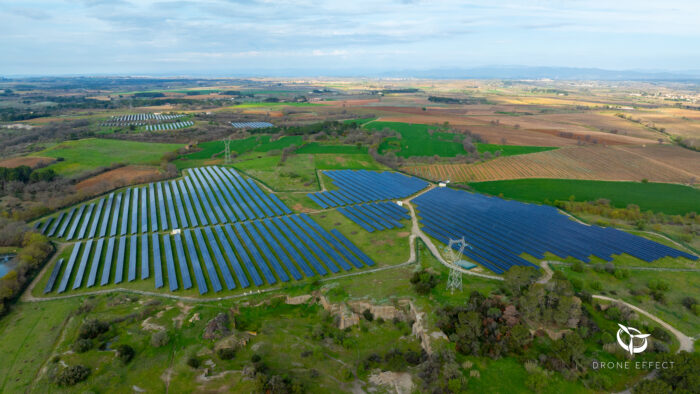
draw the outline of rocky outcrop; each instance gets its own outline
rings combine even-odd
[[[223,313],[219,313],[217,316],[208,322],[203,335],[204,339],[212,340],[216,340],[228,336],[231,332],[229,328],[229,318],[227,314]]]

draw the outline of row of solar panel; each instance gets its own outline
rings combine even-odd
[[[388,202],[378,202],[337,208],[339,212],[369,232],[373,232],[376,230],[381,230],[404,227],[400,220],[410,220],[407,209],[400,206],[394,203]]]
[[[539,259],[545,258],[545,253],[552,253],[562,258],[571,257],[587,262],[593,256],[609,261],[616,255],[625,253],[648,262],[664,257],[683,257],[697,261],[697,257],[640,237],[615,229],[584,225],[569,219],[552,207],[529,204],[444,188],[432,190],[414,199],[424,232],[445,243],[464,237],[471,247],[463,252],[470,258],[497,273],[503,273],[514,265],[533,265],[519,256],[525,253]]]
[[[189,127],[194,125],[194,122],[190,121],[183,121],[185,122],[164,123],[160,124],[148,125],[144,128],[148,131],[174,130],[177,129]]]
[[[245,178],[232,169],[217,167],[193,168],[182,180],[153,183],[146,187],[126,189],[124,192],[114,193],[93,203],[82,205],[49,218],[38,227],[40,232],[50,237],[64,238],[68,240],[143,233],[213,224],[242,221],[291,214],[291,210],[273,194],[265,194],[254,181]]]
[[[302,214],[256,221],[193,229],[170,235],[148,234],[106,238],[76,243],[65,266],[63,259],[58,260],[45,287],[44,293],[53,291],[57,278],[62,276],[57,290],[60,294],[71,288],[91,287],[97,284],[98,276],[100,285],[136,280],[140,261],[140,279],[148,279],[153,272],[156,289],[162,287],[167,279],[170,291],[193,288],[192,273],[200,294],[208,293],[209,285],[216,293],[223,289],[222,280],[227,289],[246,288],[253,284],[261,287],[265,282],[269,284],[320,275],[374,265],[372,260],[335,229],[328,232],[306,215]],[[167,276],[163,277],[163,262]]]
[[[271,123],[267,122],[231,122],[231,125],[235,128],[266,128],[275,126]]]
[[[428,186],[427,182],[417,178],[394,172],[382,172],[363,170],[336,170],[322,172],[332,179],[333,184],[339,188],[337,190],[311,193],[306,195],[323,208],[334,207],[372,201],[400,198],[412,195]]]
[[[141,113],[139,114],[134,114],[113,116],[108,119],[115,121],[128,121],[151,120],[151,119],[158,120],[168,120],[180,118],[186,116],[182,114],[167,115],[148,113]]]

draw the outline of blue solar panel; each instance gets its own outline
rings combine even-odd
[[[328,242],[321,238],[307,223],[300,219],[299,215],[291,216],[292,220],[296,222],[300,227],[308,233],[311,237],[325,252],[333,261],[339,265],[345,270],[351,269],[350,265],[328,244]],[[326,261],[326,265],[334,272],[338,272],[339,271],[335,264]]]
[[[224,171],[218,167],[213,167],[212,171],[219,176],[223,185],[225,185],[235,200],[237,205],[244,214],[242,220],[248,219],[252,219],[256,218],[256,215],[251,209],[236,188],[236,185],[233,180],[233,176]]]
[[[98,226],[101,215],[105,201],[103,197],[99,202],[97,207],[94,213],[93,218],[88,235],[88,238],[94,238],[97,231]]]
[[[180,193],[178,189],[177,182],[173,181],[169,183],[172,190],[172,195],[175,201],[175,205],[179,216],[179,221],[180,227],[184,228],[189,227],[189,225],[185,211]]]
[[[203,261],[209,277],[210,281],[215,292],[218,292],[222,290],[222,287],[217,273],[205,242],[200,229],[193,230],[195,235],[199,249],[201,253]]]
[[[311,238],[293,221],[289,217],[285,216],[286,217],[282,217],[282,221],[298,236],[303,240],[306,244],[319,258],[331,272],[335,273],[340,272],[336,265],[332,262],[331,258],[317,246]]]
[[[220,193],[213,189],[207,180],[206,177],[199,169],[196,168],[191,170],[195,178],[194,181],[199,183],[202,188],[203,193],[208,199],[211,203],[211,207],[213,207],[214,211],[218,218],[218,222],[225,223],[229,221],[227,217],[221,209],[222,205],[219,201],[224,201]],[[217,197],[221,197],[218,201]]]
[[[76,208],[72,208],[69,212],[66,217],[65,220],[61,226],[60,229],[56,235],[57,237],[62,238],[64,235],[76,211]]]
[[[155,285],[156,289],[163,287],[164,283],[162,275],[162,268],[161,257],[160,244],[158,234],[152,234],[151,245],[152,243],[153,257],[153,269],[155,277]]]
[[[64,218],[66,214],[65,212],[61,212],[57,218],[54,222],[48,233],[46,234],[49,238],[55,235],[60,223],[61,223]]]
[[[174,258],[170,241],[170,238],[168,234],[163,234],[163,246],[165,253],[166,267],[167,267],[169,287],[170,291],[174,291],[178,289],[177,273],[176,272]]]
[[[190,230],[185,230],[183,232],[187,247],[189,256],[191,261],[196,280],[200,294],[205,294],[208,290],[204,276],[194,243],[191,234]]]
[[[149,201],[150,223],[150,229],[152,233],[158,231],[158,222],[157,215],[156,202],[155,187],[153,183],[150,183],[148,186]]]
[[[613,255],[626,253],[649,262],[665,256],[697,258],[661,244],[614,229],[583,225],[569,219],[551,207],[528,204],[448,189],[435,189],[414,199],[425,232],[445,243],[451,238],[465,238],[472,247],[464,254],[499,274],[514,265],[533,265],[518,256],[524,253],[541,259],[547,251],[563,258],[569,256],[585,261],[592,255],[609,261]]]
[[[95,285],[96,281],[97,274],[102,257],[102,251],[104,242],[104,238],[101,238],[97,241],[93,259],[91,263],[90,270],[88,278],[87,287],[91,287]]]
[[[250,284],[246,275],[237,258],[235,253],[232,248],[221,227],[217,226],[215,229],[217,237],[223,248],[226,257],[231,263],[234,271],[242,288],[246,288],[250,286]]]
[[[54,219],[53,217],[49,217],[40,228],[39,231],[42,234],[46,235],[48,229],[50,224],[52,223]]]
[[[345,257],[349,261],[358,268],[362,268],[362,263],[356,258],[352,254],[347,248],[330,235],[331,234],[319,225],[312,220],[309,216],[305,214],[301,214],[300,217],[322,237],[325,241],[329,243]],[[343,260],[343,265],[342,265],[345,270],[348,270],[352,267],[348,266]]]
[[[166,204],[167,208],[171,226],[171,228],[175,229],[179,228],[179,225],[175,208],[172,194],[170,188],[169,183],[165,182],[161,184],[164,190]]]
[[[158,182],[160,183],[156,183],[156,187],[159,212],[160,224],[160,230],[163,231],[169,229],[167,218],[167,210],[166,212],[164,197],[162,187],[162,183]]]
[[[394,172],[379,172],[363,170],[356,171],[352,170],[338,170],[334,171],[324,171],[325,175],[332,179],[338,190],[314,193],[308,196],[323,208],[339,206],[362,202],[400,198],[409,196],[427,187],[428,183],[417,178]]]
[[[188,193],[184,193],[185,197],[189,196],[192,199],[193,205],[196,210],[198,217],[200,225],[208,225],[209,223],[202,209],[201,203],[193,185],[189,177],[185,177],[185,184],[187,188]]]
[[[192,288],[192,282],[188,266],[187,260],[185,256],[184,248],[182,242],[181,235],[176,233],[173,237],[181,274],[183,284],[183,288],[186,290]]]
[[[119,237],[119,244],[117,256],[115,264],[116,269],[115,270],[114,284],[122,283],[123,279],[124,267],[126,251],[126,237]]]
[[[227,287],[230,290],[235,289],[236,285],[226,262],[216,240],[212,231],[211,232],[211,227],[208,227],[204,230],[211,249],[214,255],[214,260],[216,261],[220,271],[221,272]]]
[[[78,256],[81,247],[81,243],[77,242],[74,246],[70,256],[68,262],[58,289],[58,293],[63,293],[66,289],[71,276],[73,267]]]
[[[199,201],[203,208],[205,213],[208,217],[209,223],[214,224],[220,223],[217,219],[204,191],[202,186],[199,182],[196,176],[191,176],[186,179],[194,185],[194,189],[197,194]]]
[[[108,198],[107,201],[102,218],[100,227],[99,236],[102,237],[106,236],[109,220],[111,216],[113,203],[114,199],[114,193],[111,193]]]
[[[103,286],[108,284],[110,279],[112,262],[115,243],[116,238],[109,238],[106,252],[104,262],[102,275],[100,284]]]
[[[254,224],[262,239],[268,241],[270,245],[270,249],[274,251],[278,258],[280,259],[294,279],[299,280],[303,277],[302,276],[296,267],[285,253],[283,247],[280,246],[281,241],[270,234],[260,221],[256,221]],[[284,272],[278,263],[275,269]],[[269,257],[267,261],[272,261]]]
[[[69,231],[66,237],[66,240],[70,240],[74,237],[80,221],[82,217],[84,211],[86,207],[85,205],[81,205],[80,207],[75,214]]]
[[[261,201],[267,205],[274,213],[270,212],[269,214],[270,216],[277,215],[282,215],[283,213],[281,209],[265,194],[262,191],[259,187],[252,179],[248,179],[247,181],[250,186],[250,189],[257,194]]]
[[[76,274],[72,288],[75,289],[79,288],[82,284],[83,279],[86,267],[88,262],[91,249],[93,242],[92,240],[88,240],[85,244],[85,246]]]
[[[138,231],[138,221],[139,203],[138,199],[139,195],[139,189],[135,188],[131,190],[132,194],[131,208],[130,212],[131,216],[130,234],[136,234]]]
[[[247,253],[243,245],[229,224],[225,226],[226,233],[230,239],[233,244],[234,248],[238,253],[250,276],[256,286],[261,286],[263,283],[262,279]]]
[[[135,234],[130,237],[129,248],[129,259],[127,280],[130,282],[136,279],[137,256],[138,242],[138,238]]]
[[[183,180],[176,181],[176,183],[180,192],[179,196],[181,196],[181,200],[186,209],[187,214],[189,223],[191,227],[197,227],[199,224],[197,217],[194,210],[189,196],[189,192]]]
[[[288,253],[291,257],[290,263],[293,265],[294,261],[299,266],[306,276],[310,277],[316,275],[304,259],[279,230],[270,219],[265,219],[262,221],[273,235],[275,241],[279,243],[281,251],[277,253],[282,254],[282,250]],[[296,279],[295,271],[288,267],[289,270]],[[286,265],[288,263],[283,259]]]
[[[111,226],[110,227],[109,236],[113,236],[117,235],[122,200],[122,193],[116,195],[114,205],[112,212]]]
[[[358,248],[349,240],[341,233],[336,229],[332,229],[330,232],[345,246],[364,262],[367,266],[373,266],[374,264],[373,260],[370,258]]]
[[[128,223],[130,215],[130,205],[131,195],[130,190],[126,190],[124,194],[124,198],[122,210],[121,224],[120,231],[119,235],[126,235],[128,230]]]
[[[316,257],[312,253],[308,246],[305,245],[302,241],[298,239],[293,229],[291,230],[284,224],[280,218],[277,217],[272,219],[272,223],[274,223],[290,241],[302,254],[311,265],[315,268],[317,273],[321,275],[326,275],[329,273],[326,269]]]
[[[147,279],[150,275],[149,269],[150,257],[149,245],[148,238],[148,234],[142,234],[141,237],[141,280]]]
[[[243,228],[240,223],[235,223],[235,228],[238,235],[243,244],[245,244],[248,250],[253,257],[253,259],[256,265],[260,270],[268,283],[273,284],[277,282],[276,278],[275,278],[262,256],[256,248],[251,240]]]
[[[235,213],[236,217],[231,219],[233,221],[246,220],[246,216],[239,205],[239,203],[235,201],[229,189],[226,185],[222,180],[218,173],[212,169],[212,168],[208,167],[203,169],[208,173],[210,177],[214,182],[217,188],[222,192],[225,199],[228,204]]]
[[[83,217],[82,224],[76,238],[79,239],[84,239],[86,234],[86,232],[90,223],[90,218],[92,217],[92,213],[95,207],[95,203],[89,205]]]
[[[246,222],[242,225],[251,235],[254,242],[262,253],[265,258],[270,264],[277,274],[277,276],[281,281],[285,282],[289,281],[289,277],[282,267],[276,257],[272,253],[264,241],[258,233],[250,222]]]
[[[48,293],[52,291],[61,268],[64,261],[63,257],[62,259],[61,257],[55,264],[44,290],[44,294]]]
[[[148,199],[147,195],[148,193],[146,187],[142,187],[140,192],[141,198],[140,204],[141,216],[141,233],[145,233],[148,232]]]

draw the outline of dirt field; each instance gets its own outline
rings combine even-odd
[[[17,157],[13,158],[4,159],[0,160],[0,167],[12,168],[17,167],[24,165],[34,168],[49,165],[57,160],[53,158],[41,157]]]
[[[449,179],[454,182],[496,180],[530,178],[550,178],[604,180],[617,180],[640,181],[644,179],[657,182],[684,183],[692,183],[697,184],[700,180],[700,153],[673,146],[661,146],[633,147],[620,146],[616,147],[573,147],[524,155],[505,157],[477,164],[458,164],[413,166],[402,168],[406,172],[430,179]]]
[[[159,175],[159,171],[156,167],[146,166],[125,166],[95,176],[82,181],[76,185],[77,189],[82,191],[97,188],[101,185],[114,185],[111,187],[107,187],[106,189],[144,182],[148,180],[153,179]]]

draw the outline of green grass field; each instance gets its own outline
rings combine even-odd
[[[103,166],[108,166],[114,163],[139,164],[159,164],[162,156],[166,153],[175,151],[184,146],[179,144],[150,143],[118,140],[89,138],[75,141],[67,141],[42,151],[32,154],[36,156],[59,158],[65,159],[50,166],[60,174],[73,174]]]
[[[601,198],[609,199],[614,207],[625,207],[629,204],[637,204],[642,211],[650,210],[670,214],[684,214],[690,212],[700,212],[700,190],[688,186],[660,183],[621,182],[557,179],[522,179],[513,180],[481,182],[469,183],[471,187],[477,191],[493,195],[498,195],[502,193],[504,197],[526,201],[542,203],[547,199],[551,201],[558,200],[569,200],[570,196],[574,196],[576,201],[594,201]]]
[[[300,148],[296,150],[296,153],[301,154],[366,154],[368,150],[366,146],[346,145],[339,145],[321,144],[316,142],[312,142],[304,145]]]
[[[430,156],[453,157],[460,154],[467,154],[462,143],[464,135],[440,131],[442,127],[419,124],[414,124],[395,122],[374,122],[364,124],[364,128],[378,131],[387,128],[397,131],[401,134],[401,139],[393,138],[387,138],[379,145],[379,152],[384,153],[388,151],[394,151],[400,157],[422,156]],[[482,154],[486,152],[493,154],[499,150],[501,156],[509,156],[532,153],[556,149],[556,147],[505,145],[481,143],[475,143],[478,152]],[[435,130],[431,133],[427,130]]]

